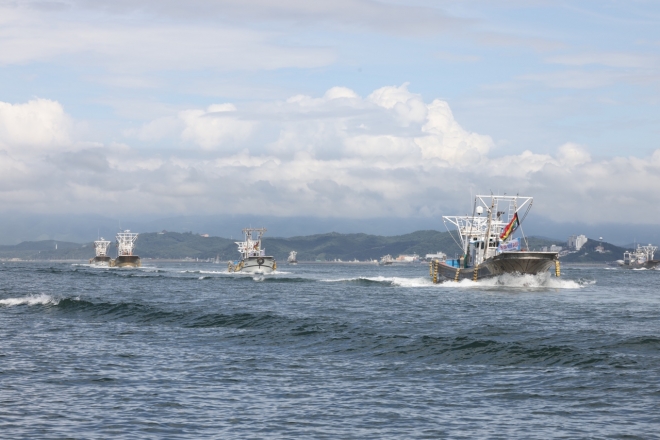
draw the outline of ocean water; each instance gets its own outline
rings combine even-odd
[[[224,273],[225,265],[152,263],[140,269],[101,269],[67,263],[4,263],[0,265],[0,438],[374,438],[657,438],[660,427],[660,271],[562,267],[562,276],[509,277],[475,282],[430,284],[427,265],[388,267],[357,265],[282,265],[278,274],[257,277]]]

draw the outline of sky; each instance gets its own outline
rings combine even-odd
[[[535,219],[586,224],[657,225],[660,219],[660,2],[637,0],[487,0],[434,1],[320,0],[220,0],[0,1],[0,210],[4,215],[106,215],[117,219],[135,216],[222,215],[358,219],[432,219],[470,212],[475,193],[533,195]]]

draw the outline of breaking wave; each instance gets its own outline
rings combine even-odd
[[[430,278],[420,277],[412,278],[376,276],[378,277],[360,277],[352,278],[330,279],[322,279],[321,282],[332,283],[338,283],[353,284],[365,286],[374,285],[382,285],[396,287],[431,287],[433,284]]]
[[[60,301],[48,295],[44,294],[38,295],[32,295],[25,297],[13,298],[9,298],[0,300],[0,305],[10,307],[12,306],[27,305],[31,306],[36,305],[57,305]]]

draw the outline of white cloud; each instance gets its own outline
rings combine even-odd
[[[185,126],[181,135],[182,139],[196,143],[204,149],[208,150],[217,148],[222,146],[229,142],[238,142],[247,138],[250,134],[254,125],[252,122],[242,120],[232,115],[236,112],[236,108],[233,104],[227,103],[225,104],[218,104],[209,106],[207,110],[187,110],[179,113],[179,118],[184,122]]]
[[[240,105],[225,103],[174,113],[169,121],[173,129],[167,136],[179,137],[203,150],[201,156],[184,144],[167,153],[142,150],[122,143],[80,151],[32,150],[32,154],[16,157],[4,153],[0,170],[0,202],[7,208],[76,212],[101,212],[119,208],[135,213],[254,213],[283,216],[401,217],[458,213],[469,203],[469,193],[495,191],[533,195],[537,200],[535,212],[557,221],[604,221],[646,222],[660,214],[660,194],[648,189],[660,186],[660,149],[648,157],[618,157],[594,160],[585,146],[572,143],[561,144],[552,155],[525,151],[519,154],[492,157],[494,141],[488,136],[468,131],[456,121],[448,103],[437,99],[427,103],[404,86],[386,86],[363,98],[348,88],[333,88],[320,97],[296,96],[289,100]],[[162,137],[168,120],[157,120],[134,135]],[[46,101],[53,114],[66,115],[58,103]],[[2,141],[20,142],[26,140],[16,135]],[[35,139],[61,138],[39,134]],[[34,106],[32,102],[9,107]]]
[[[35,99],[23,104],[15,104],[0,102],[0,149],[5,149],[14,154],[24,154],[28,152],[47,152],[62,148],[69,149],[71,145],[72,120],[64,111],[63,107],[57,102],[45,99]]]

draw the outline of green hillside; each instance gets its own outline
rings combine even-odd
[[[396,236],[380,236],[364,234],[346,234],[332,233],[286,238],[264,237],[263,245],[268,255],[272,255],[279,261],[284,261],[292,250],[298,251],[298,261],[330,261],[338,258],[344,261],[378,259],[384,255],[389,254],[395,257],[401,254],[417,254],[422,257],[429,253],[444,252],[451,258],[461,251],[448,233],[429,230]],[[168,259],[212,259],[218,257],[223,261],[234,260],[239,257],[234,240],[218,237],[205,237],[191,233],[161,232],[163,233],[141,233],[136,243],[135,253],[143,258]],[[26,242],[11,246],[0,246],[0,258],[8,259],[12,258],[45,260],[66,259],[86,260],[94,256],[93,243],[81,244],[48,240],[46,241]],[[568,262],[597,262],[614,261],[622,257],[624,249],[607,243],[603,243],[606,253],[594,252],[599,241],[589,240],[580,252],[566,255],[561,260]],[[529,250],[539,250],[544,246],[555,244],[566,247],[566,243],[560,241],[539,237],[528,237]],[[115,256],[116,250],[113,245],[109,250],[111,256]]]

